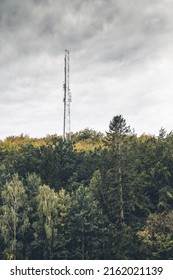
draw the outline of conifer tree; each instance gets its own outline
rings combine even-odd
[[[111,163],[111,168],[108,170],[107,175],[112,186],[112,187],[109,188],[108,192],[110,192],[110,196],[114,195],[118,198],[117,199],[115,203],[119,205],[118,208],[119,208],[118,213],[119,219],[122,223],[124,220],[124,202],[123,191],[124,193],[123,184],[123,175],[124,171],[123,169],[125,165],[124,163],[125,157],[125,153],[124,148],[126,148],[127,147],[123,144],[126,143],[124,141],[125,137],[131,133],[131,131],[130,127],[126,125],[126,120],[120,115],[116,116],[114,116],[109,126],[109,131],[107,134],[107,144],[109,148],[110,159]],[[116,192],[113,191],[116,189]]]

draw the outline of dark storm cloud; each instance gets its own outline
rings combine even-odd
[[[71,70],[70,74],[72,97],[72,130],[77,130],[86,127],[90,127],[104,131],[113,115],[120,113],[124,115],[140,133],[145,131],[155,133],[159,126],[164,126],[170,130],[172,124],[163,120],[170,119],[171,109],[168,100],[172,99],[172,92],[173,84],[172,79],[173,39],[172,1],[166,0],[141,1],[137,0],[72,0],[30,0],[26,1],[14,0],[0,1],[0,88],[0,118],[2,124],[0,134],[0,138],[11,133],[16,134],[24,132],[36,135],[44,135],[48,133],[61,133],[62,128],[63,70],[63,58],[65,49],[70,49],[71,58],[70,62]],[[162,107],[161,119],[157,113]],[[9,116],[14,118],[9,126]]]

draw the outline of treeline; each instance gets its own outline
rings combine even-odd
[[[143,135],[139,137],[133,133],[122,116],[118,115],[111,120],[108,133],[104,134],[88,129],[71,134],[71,141],[63,141],[61,136],[54,135],[39,139],[34,139],[24,135],[16,137],[9,137],[0,142],[0,259],[7,259],[154,259],[173,259],[173,134],[161,129],[158,136],[151,136]]]

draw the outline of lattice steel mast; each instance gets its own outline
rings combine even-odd
[[[64,100],[63,98],[64,106],[64,110],[63,127],[63,140],[71,140],[71,131],[70,114],[70,106],[71,100],[70,83],[70,68],[69,64],[70,58],[69,50],[65,50],[64,67]]]

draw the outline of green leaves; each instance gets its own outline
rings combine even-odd
[[[100,208],[98,203],[93,194],[91,189],[82,185],[72,194],[71,201],[70,214],[68,222],[69,226],[69,232],[71,236],[70,245],[72,249],[71,253],[74,259],[98,259],[101,254],[103,253],[101,249],[104,242],[104,237],[105,233],[104,231],[105,223],[105,219],[102,211]]]
[[[22,255],[21,254],[21,238],[25,233],[30,225],[28,216],[26,203],[27,199],[25,190],[23,184],[19,179],[17,174],[14,174],[11,181],[6,183],[4,187],[1,195],[2,201],[0,220],[0,231],[6,245],[6,248],[4,252],[7,257],[9,254],[9,257],[15,259]]]
[[[155,214],[151,214],[148,218],[144,227],[142,231],[138,231],[137,235],[139,239],[141,242],[141,246],[140,250],[145,251],[145,254],[148,258],[153,259],[172,259],[173,247],[173,211],[171,211],[167,213]]]
[[[143,135],[139,137],[131,132],[130,127],[126,125],[126,120],[119,114],[110,121],[109,131],[106,136],[91,129],[86,129],[72,135],[72,141],[63,142],[61,136],[54,135],[39,139],[33,139],[28,136],[10,137],[0,142],[0,258],[5,259],[119,259],[171,258],[173,251],[172,237],[173,209],[173,133],[167,134],[165,130],[161,129],[158,136]]]

